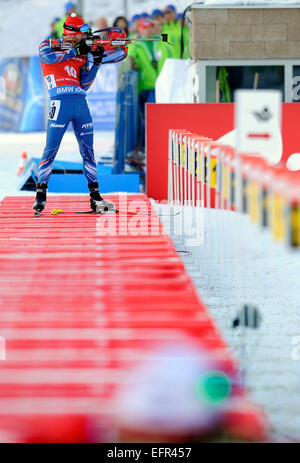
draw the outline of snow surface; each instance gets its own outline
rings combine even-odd
[[[268,231],[264,232],[257,226],[251,223],[247,216],[228,211],[202,209],[202,213],[196,219],[188,215],[186,206],[175,219],[174,227],[169,231],[177,249],[189,251],[192,255],[180,254],[198,289],[200,298],[206,303],[219,328],[237,358],[244,373],[243,382],[254,401],[264,409],[271,427],[273,438],[275,442],[300,441],[300,287],[299,283],[300,267],[299,252],[292,251],[282,244],[274,242]],[[251,304],[257,307],[262,317],[261,326],[257,329],[233,328],[231,324],[244,304]],[[201,235],[194,245],[186,246],[186,240],[194,225],[196,229],[204,226],[204,240]],[[185,234],[178,235],[177,219],[181,228],[185,221]],[[166,214],[168,206],[156,206],[156,210]],[[170,220],[163,214],[162,220],[167,228],[170,224]]]

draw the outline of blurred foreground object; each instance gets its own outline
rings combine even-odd
[[[117,399],[119,438],[119,442],[186,442],[213,441],[225,436],[228,431],[231,439],[260,440],[265,438],[261,418],[257,416],[257,411],[250,408],[249,423],[241,410],[247,406],[237,384],[237,373],[228,365],[223,364],[211,355],[208,351],[187,342],[183,343],[156,349],[146,362],[132,371],[126,386],[124,386]],[[242,429],[237,423],[242,423]]]

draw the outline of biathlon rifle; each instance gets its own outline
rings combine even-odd
[[[130,44],[140,41],[160,41],[165,42],[172,46],[168,41],[168,34],[163,34],[159,37],[147,38],[130,38],[126,37],[125,31],[120,28],[113,27],[86,33],[86,37],[83,39],[91,51],[96,49],[99,46],[103,46],[106,52],[113,49],[117,47],[121,47],[123,48]],[[50,39],[50,46],[55,50],[68,50],[74,46],[72,41],[64,42],[65,41],[54,40]]]

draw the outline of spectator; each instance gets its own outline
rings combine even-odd
[[[131,19],[129,25],[129,37],[133,38],[138,36],[139,32],[139,29],[140,15],[135,14]]]
[[[182,32],[181,21],[177,19],[177,13],[175,8],[173,5],[169,5],[163,10],[164,16],[164,23],[162,32],[167,33],[169,38],[169,42],[174,45],[173,52],[173,57],[178,59],[182,57],[186,59],[189,58],[189,53],[188,49],[189,41],[189,32],[188,28],[185,24]],[[183,32],[183,53],[181,53],[181,36]]]
[[[164,22],[164,15],[162,11],[158,9],[154,9],[156,10],[153,10],[151,17],[152,20],[156,20],[156,21],[161,23],[162,26]]]
[[[133,62],[133,68],[138,70],[139,74],[138,84],[139,102],[139,138],[138,148],[144,151],[145,147],[145,103],[155,103],[155,84],[158,73],[157,66],[157,62],[155,58],[153,42],[149,41],[139,41],[129,47],[128,56]],[[140,24],[139,31],[142,37],[149,38],[153,37],[154,31],[154,27],[152,21],[144,18],[140,20]]]
[[[163,25],[161,20],[159,16],[155,16],[151,18],[151,20],[153,24],[153,33],[156,38],[156,36],[159,37],[161,35],[162,31],[162,25]]]
[[[71,15],[73,13],[79,14],[75,3],[71,1],[68,1],[65,5],[65,16],[56,23],[56,33],[58,38],[62,36],[63,34],[63,26],[67,17]]]
[[[125,30],[126,34],[127,37],[128,35],[128,23],[127,19],[123,16],[119,16],[114,20],[113,25],[113,27],[117,27]]]
[[[99,30],[108,28],[109,26],[107,19],[104,17],[99,17],[96,22],[96,30]]]
[[[178,27],[177,16],[176,8],[172,5],[168,5],[163,11],[164,15],[164,20],[166,25],[166,29],[172,29]]]
[[[180,25],[177,21],[177,15],[175,7],[173,5],[169,5],[163,10],[164,18],[164,22],[162,32],[168,34],[168,40],[173,46],[172,54],[174,58],[180,58],[180,50],[181,52],[180,43]]]
[[[159,75],[163,67],[164,63],[167,58],[171,58],[173,57],[173,53],[172,46],[164,42],[160,41],[155,41],[157,42],[153,42],[154,51],[154,55],[157,62],[157,71],[158,75]],[[160,37],[162,32],[162,22],[158,16],[154,16],[152,20],[153,24],[153,28],[154,36],[156,37]]]
[[[164,63],[167,58],[171,58],[178,57],[175,54],[175,48],[172,44],[175,42],[175,38],[173,36],[169,37],[170,33],[168,33],[168,40],[172,45],[165,43],[158,42],[157,47],[158,72],[160,73]],[[154,24],[154,32],[156,36],[160,36],[164,29],[164,14],[160,9],[155,9],[152,13],[152,20]]]

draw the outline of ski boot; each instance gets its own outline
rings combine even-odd
[[[46,202],[46,194],[48,186],[47,184],[39,184],[39,182],[36,186],[36,197],[35,202],[32,208],[36,210],[35,215],[38,216],[43,210],[45,206]]]
[[[106,212],[112,213],[116,213],[117,211],[113,203],[108,202],[104,200],[101,196],[99,192],[99,187],[98,182],[94,182],[89,184],[88,185],[90,193],[90,203],[91,209],[95,212],[99,214],[108,213]]]

